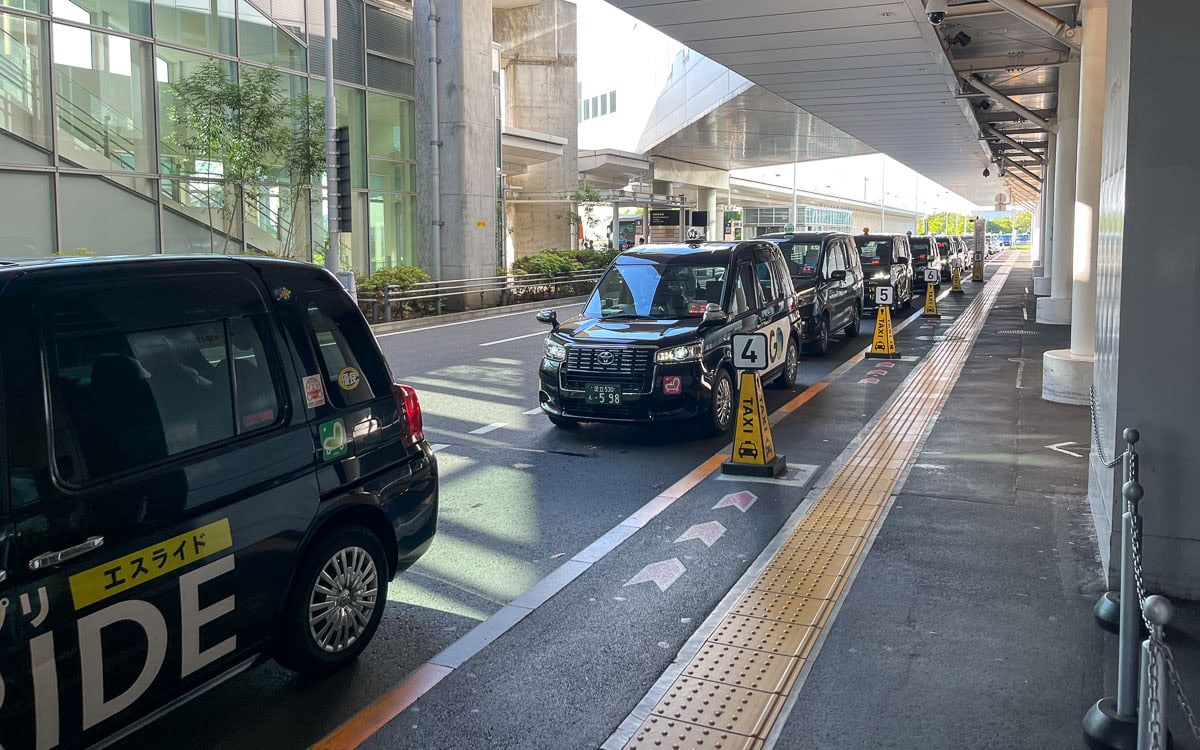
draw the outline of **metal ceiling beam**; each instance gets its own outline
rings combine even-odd
[[[1081,34],[1080,30],[1044,9],[1027,0],[989,0],[994,5],[999,7],[1075,50],[1079,50],[1081,46],[1080,40]]]
[[[1027,86],[996,89],[1009,96],[1035,95],[1042,94],[1052,94],[1057,93],[1057,86],[1047,85],[1036,85],[1032,86]],[[981,92],[965,92],[956,95],[956,98],[977,98],[989,96]]]
[[[1043,158],[1025,145],[1005,134],[990,126],[984,126],[985,137],[990,136],[994,136],[1000,139],[1004,143],[1013,148],[1036,160],[1039,164],[1044,162]]]
[[[999,15],[1007,12],[986,2],[961,5],[953,5],[948,8],[947,18],[956,20],[962,18]],[[1037,4],[1045,10],[1063,8],[1075,9],[1078,4],[1077,0],[1066,2],[1058,1],[1046,2],[1042,0]]]
[[[980,72],[1010,70],[1020,68],[1055,66],[1061,65],[1069,60],[1069,54],[1064,52],[1049,51],[1047,52],[1024,53],[974,58],[964,58],[951,60],[952,69],[959,75]]]
[[[1001,157],[1002,161],[1010,166],[1014,167],[1032,179],[1036,183],[1041,183],[1041,177],[1024,166],[1007,157]],[[1010,171],[1009,176],[1016,178]]]
[[[961,79],[968,85],[988,95],[1003,107],[1022,116],[1026,120],[1046,130],[1053,130],[1052,123],[1034,112],[983,81],[977,76],[965,76]]]
[[[1007,135],[1034,135],[1043,134],[1046,132],[1038,128],[1010,128],[1002,129],[996,128],[998,132],[1002,132]],[[998,122],[997,122],[997,124],[1003,124]]]

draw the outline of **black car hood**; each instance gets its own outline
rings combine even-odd
[[[695,340],[702,318],[664,319],[642,319],[622,318],[606,320],[592,318],[576,317],[562,323],[557,331],[558,335],[573,342],[599,344],[645,344],[668,345]]]

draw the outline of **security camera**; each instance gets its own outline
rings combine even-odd
[[[948,10],[948,4],[947,0],[927,0],[926,5],[926,14],[930,23],[934,26],[940,26],[945,20]]]

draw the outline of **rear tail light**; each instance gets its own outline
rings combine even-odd
[[[421,407],[415,389],[407,385],[393,384],[392,390],[397,406],[405,415],[408,429],[403,441],[405,445],[410,446],[415,445],[424,439],[423,428],[423,417]]]

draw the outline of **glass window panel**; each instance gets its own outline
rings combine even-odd
[[[44,22],[0,12],[0,128],[18,137],[0,137],[0,163],[45,165],[51,162],[52,135],[51,128],[49,78],[46,74],[48,53],[47,34],[48,25]]]
[[[179,252],[198,253],[205,252],[236,253],[241,251],[241,213],[218,181],[204,179],[164,179],[160,182],[164,222],[164,248],[167,253]]]
[[[600,101],[601,106],[600,113],[602,115],[608,114],[608,100],[607,96],[601,96]]]
[[[609,92],[609,103],[608,108],[610,113],[616,113],[616,91]]]
[[[376,191],[414,192],[416,190],[415,183],[415,164],[378,160],[370,160],[370,189]]]
[[[55,24],[53,50],[56,84],[57,122],[60,158],[73,166],[134,171],[156,171],[151,61],[149,44],[111,35]]]
[[[247,189],[245,199],[245,240],[248,252],[276,257],[297,258],[307,260],[311,257],[310,236],[310,203],[316,196],[305,186],[277,185],[255,185]]]
[[[150,8],[148,0],[52,0],[52,12],[55,17],[90,25],[147,36],[151,36],[150,19]]]
[[[54,205],[52,179],[50,174],[10,172],[0,171],[0,193],[4,198],[0,203],[0,257],[43,257],[52,255],[56,249],[54,238]]]
[[[367,49],[387,55],[412,60],[413,56],[412,19],[394,14],[371,5],[366,5],[366,33]]]
[[[234,0],[155,0],[154,12],[156,37],[160,40],[200,49],[209,50],[231,55],[235,54],[235,21]]]
[[[369,157],[406,160],[415,160],[413,105],[413,101],[376,93],[369,92],[367,96]]]
[[[336,80],[361,85],[365,84],[365,55],[363,33],[363,4],[357,0],[337,0],[336,16],[333,20],[334,46],[334,76]],[[322,0],[308,0],[309,62],[310,72],[324,77],[324,17]]]
[[[367,188],[366,175],[366,123],[365,104],[366,94],[362,90],[335,84],[336,116],[338,126],[346,126],[350,128],[350,142],[352,162],[351,185],[355,188]],[[323,102],[325,93],[325,82],[319,79],[311,79],[311,97]]]
[[[415,82],[413,65],[369,54],[367,59],[368,71],[368,86],[410,96],[415,96]]]
[[[416,236],[414,196],[377,193],[369,193],[369,246],[372,271],[382,268],[400,265],[416,265]]]
[[[154,192],[157,188],[157,179],[119,176],[64,175],[60,176],[60,246],[64,255],[144,255],[158,253],[157,228],[157,210]]]
[[[43,13],[47,13],[47,0],[0,0],[0,7],[10,7],[23,10],[30,12]]]
[[[238,0],[240,57],[255,62],[274,65],[302,72],[306,71],[305,49],[295,38],[277,28],[274,22],[245,0]]]
[[[181,51],[160,46],[156,48],[155,68],[160,134],[160,170],[165,174],[206,175],[219,175],[223,173],[222,156],[218,153],[205,153],[189,150],[185,147],[188,133],[182,125],[175,122],[173,112],[182,117],[186,114],[176,110],[178,103],[171,89],[171,84],[175,84],[196,73],[210,58],[204,55]],[[228,80],[236,80],[236,70],[233,63],[221,61],[221,65]]]

